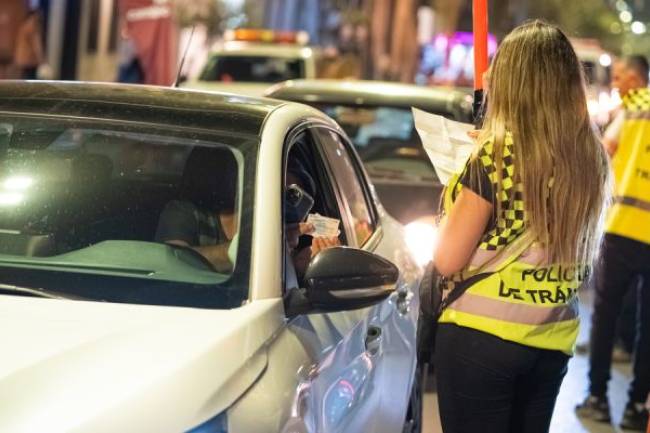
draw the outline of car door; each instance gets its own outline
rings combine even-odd
[[[294,420],[309,432],[344,432],[359,431],[370,432],[377,431],[374,426],[376,414],[380,410],[383,390],[376,388],[382,352],[381,347],[382,337],[381,333],[370,318],[380,314],[378,305],[358,310],[327,313],[315,313],[299,315],[291,318],[287,328],[301,341],[304,348],[313,360],[313,366],[307,371],[302,371],[297,408],[293,413],[300,413],[299,420]],[[311,128],[304,128],[295,132],[289,159],[299,155],[302,160],[300,165],[310,172],[316,184],[315,211],[341,220],[341,229],[340,241],[344,246],[357,247],[357,241],[350,228],[348,206],[339,191],[325,155]],[[297,268],[289,258],[285,264],[285,294],[300,283],[295,277]]]
[[[369,431],[384,432],[401,431],[407,409],[415,364],[415,343],[417,312],[413,307],[417,302],[417,271],[410,259],[401,235],[401,227],[391,218],[380,215],[376,199],[373,195],[361,164],[351,144],[336,130],[318,127],[317,138],[325,154],[335,183],[342,200],[343,210],[347,215],[348,230],[352,235],[357,247],[378,254],[393,262],[400,268],[401,278],[396,292],[384,302],[367,312],[368,327],[381,335],[380,355],[377,359],[377,370],[373,385],[380,395],[379,410],[374,419],[374,429]]]
[[[323,169],[321,173],[321,188],[331,188],[331,200],[336,203],[347,245],[377,253],[392,261],[400,261],[403,275],[398,284],[398,292],[386,301],[369,308],[346,312],[306,315],[297,318],[290,323],[295,331],[311,336],[317,343],[311,350],[319,358],[318,366],[309,382],[310,396],[315,431],[337,431],[392,432],[401,431],[408,403],[415,362],[415,323],[417,312],[407,307],[414,301],[414,286],[417,275],[399,238],[400,228],[393,220],[381,221],[371,193],[356,156],[349,145],[335,130],[323,127],[311,128],[317,151],[314,156]]]

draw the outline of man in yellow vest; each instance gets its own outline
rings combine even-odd
[[[624,298],[622,310],[617,323],[617,335],[612,356],[612,362],[631,362],[636,332],[636,307],[637,301],[636,290],[628,290]],[[611,87],[615,89],[624,89],[626,94],[632,88],[643,87],[643,78],[634,69],[627,65],[636,61],[642,67],[643,57],[631,57],[615,61],[611,69]],[[617,150],[622,126],[625,119],[625,111],[623,107],[618,107],[615,116],[603,133],[602,141],[610,157],[614,156]],[[638,280],[633,280],[632,286],[638,285]],[[588,352],[588,343],[585,348]]]
[[[621,424],[623,428],[645,432],[649,414],[643,405],[650,389],[650,90],[648,86],[649,65],[643,56],[632,56],[624,59],[625,69],[624,75],[619,82],[619,91],[623,100],[624,117],[617,146],[612,149],[612,164],[615,180],[614,202],[607,217],[606,230],[601,260],[596,270],[594,282],[595,290],[594,312],[592,319],[590,362],[590,396],[576,408],[578,415],[604,422],[610,422],[610,414],[607,396],[607,383],[610,378],[611,359],[616,329],[616,322],[625,295],[635,278],[640,277],[643,283],[639,287],[637,325],[633,371],[634,376],[629,391],[629,398]]]

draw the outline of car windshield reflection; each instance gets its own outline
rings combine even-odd
[[[247,272],[247,262],[239,263],[239,230],[242,224],[244,155],[239,148],[210,141],[144,131],[141,127],[117,126],[107,123],[51,118],[17,117],[3,117],[0,126],[0,282],[56,290],[89,299],[158,304],[196,304],[190,301],[175,302],[178,294],[165,293],[164,287],[185,288],[210,292],[206,306],[220,306],[217,287],[230,288],[235,271]],[[72,274],[87,282],[92,288],[70,284]],[[224,304],[233,301],[231,292],[223,292]],[[240,297],[246,297],[245,290],[240,290]]]
[[[365,168],[373,179],[393,179],[397,180],[414,179],[431,182],[437,181],[437,176],[423,148],[414,126],[413,118],[410,108],[405,108],[385,106],[365,106],[323,105],[318,107],[340,124],[352,141],[364,163]]]
[[[220,55],[212,57],[203,71],[200,78],[203,81],[242,82],[277,83],[283,81],[300,78],[304,76],[304,61],[300,59],[268,57],[269,56]]]

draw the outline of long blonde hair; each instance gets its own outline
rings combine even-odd
[[[480,139],[494,139],[494,157],[498,177],[502,172],[504,143],[507,131],[513,134],[515,160],[515,176],[523,185],[523,196],[527,218],[526,223],[548,252],[548,259],[554,263],[576,263],[591,264],[598,250],[606,206],[609,199],[609,170],[607,157],[589,117],[582,66],[565,34],[555,26],[536,20],[517,27],[502,41],[489,71],[489,85],[486,114]],[[500,177],[497,186],[497,197],[504,195]],[[497,199],[497,212],[501,213],[500,203]]]

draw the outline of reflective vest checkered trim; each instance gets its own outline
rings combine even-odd
[[[631,90],[623,99],[623,106],[625,110],[625,120],[621,129],[618,148],[612,160],[612,164],[615,180],[614,204],[609,211],[606,224],[606,232],[650,244],[650,89],[645,88]]]
[[[504,165],[501,178],[497,177],[494,161],[492,157],[493,147],[488,141],[477,154],[496,191],[497,181],[505,182],[502,197],[496,197],[501,203],[502,215],[497,215],[496,227],[485,234],[475,251],[467,267],[449,280],[444,294],[448,293],[459,284],[469,284],[465,291],[442,312],[440,322],[451,323],[485,332],[513,342],[533,347],[572,353],[578,333],[578,289],[589,273],[584,266],[549,264],[546,248],[535,242],[533,233],[525,228],[524,202],[520,193],[523,185],[515,181],[514,154],[515,148],[509,133],[505,145]],[[447,212],[462,186],[455,177],[445,195],[445,205]]]

